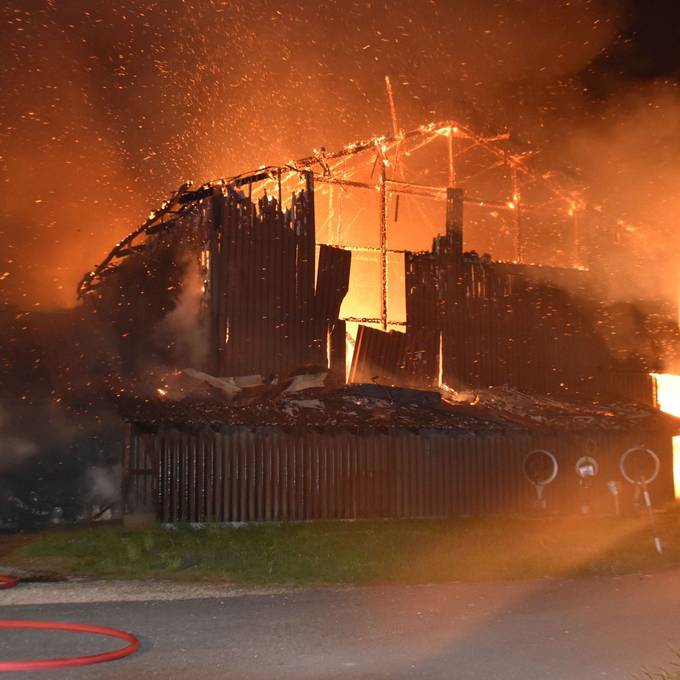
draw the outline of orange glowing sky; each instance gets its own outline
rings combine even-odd
[[[341,0],[245,3],[238,0],[187,2],[10,0],[2,6],[0,83],[5,95],[0,103],[0,180],[4,188],[0,211],[0,302],[14,302],[23,307],[72,305],[76,281],[187,177],[201,181],[303,156],[316,147],[334,148],[391,129],[383,76],[391,75],[401,125],[407,128],[425,121],[455,117],[491,134],[511,128],[518,141],[538,154],[545,167],[571,167],[594,201],[632,224],[645,219],[634,254],[661,242],[648,256],[674,252],[672,218],[680,212],[675,195],[678,98],[674,80],[630,75],[617,69],[619,56],[632,48],[624,39],[637,18],[629,3],[617,0],[578,0],[556,3],[528,0],[505,2],[398,0],[390,3]],[[669,273],[640,266],[637,271],[643,286],[665,294],[676,285]],[[417,227],[406,227],[398,236],[411,247],[425,239]],[[551,237],[537,232],[537,242]],[[493,248],[503,255],[501,241]]]

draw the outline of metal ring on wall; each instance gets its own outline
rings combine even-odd
[[[530,452],[525,456],[523,466],[523,471],[526,478],[533,484],[537,486],[545,486],[553,481],[557,475],[559,467],[556,458],[550,451],[543,449],[537,449]],[[531,457],[537,454],[541,454],[549,458],[552,464],[552,473],[544,480],[535,480],[530,477],[527,471],[527,464]]]
[[[631,447],[622,454],[620,461],[620,470],[623,477],[631,484],[649,484],[655,480],[658,475],[660,468],[660,461],[657,455],[650,449],[640,446],[635,447]],[[634,480],[626,473],[625,466],[625,461],[630,454],[639,451],[649,454],[654,462],[654,469],[653,473],[649,478],[642,480]]]

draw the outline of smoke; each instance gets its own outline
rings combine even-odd
[[[0,111],[1,129],[0,178],[4,187],[0,218],[0,232],[4,243],[0,250],[0,267],[7,276],[0,284],[0,303],[14,301],[24,308],[36,306],[71,306],[74,301],[75,284],[81,275],[92,267],[110,246],[112,234],[123,233],[139,220],[145,201],[138,200],[133,188],[134,178],[126,170],[126,152],[122,141],[102,110],[91,101],[96,85],[81,62],[81,50],[48,24],[40,25],[36,22],[31,28],[25,23],[28,45],[13,45],[14,49],[5,53],[0,78],[3,95]]]
[[[332,148],[391,129],[383,76],[392,78],[400,126],[407,128],[432,120],[455,118],[491,135],[511,129],[514,139],[534,152],[537,168],[569,170],[594,208],[583,226],[591,233],[611,234],[612,243],[600,243],[604,283],[615,300],[662,297],[676,303],[679,243],[674,224],[680,216],[678,185],[680,102],[676,80],[648,80],[619,60],[634,48],[629,25],[643,4],[619,0],[575,0],[559,3],[531,0],[305,0],[248,2],[244,0],[119,0],[7,0],[0,9],[0,165],[0,303],[13,302],[24,308],[73,306],[77,280],[183,181],[227,176],[259,166],[308,155],[313,148]],[[74,396],[73,380],[54,390],[55,376],[46,376],[48,404],[35,404],[19,428],[15,416],[25,405],[8,407],[0,427],[3,471],[16,472],[13,494],[26,506],[40,505],[57,479],[69,491],[60,504],[76,516],[82,499],[74,489],[89,465],[103,471],[117,455],[117,419],[99,403],[92,407],[90,419],[49,401],[58,394]],[[201,367],[205,354],[205,331],[200,324],[200,275],[195,264],[189,265],[175,306],[160,323],[152,342],[177,354],[179,366]],[[48,353],[45,347],[11,368],[17,384],[10,397],[37,389],[21,383]],[[89,472],[85,484],[96,495],[112,489],[107,472]],[[547,226],[534,234],[535,252],[557,251]],[[422,233],[394,231],[400,248],[421,247]],[[621,328],[627,338],[638,323],[622,314]],[[22,347],[18,331],[4,350]],[[365,302],[367,294],[353,290],[349,297]],[[376,271],[366,267],[365,280],[376,281]],[[56,349],[76,346],[62,340]]]
[[[680,218],[680,194],[677,189],[680,177],[680,93],[675,83],[653,82],[644,86],[621,84],[615,101],[606,103],[601,109],[599,118],[586,124],[575,122],[565,149],[574,166],[580,170],[590,203],[598,208],[602,217],[599,226],[606,221],[615,225],[614,235],[619,244],[616,257],[608,260],[612,294],[622,299],[647,299],[662,297],[674,306],[677,305],[680,239],[675,226]]]
[[[0,404],[0,452],[2,452],[0,459],[0,471],[5,470],[19,462],[22,462],[34,455],[37,451],[37,445],[31,440],[12,431],[12,420],[9,412],[6,407]]]
[[[3,471],[17,464],[36,454],[38,450],[36,444],[31,440],[8,433],[0,432],[0,449],[2,452],[2,459],[0,459],[0,471]]]
[[[547,3],[542,0],[409,0],[246,2],[235,0],[153,2],[88,0],[11,0],[2,7],[0,85],[6,94],[0,102],[0,180],[7,189],[0,211],[0,299],[25,306],[72,306],[76,281],[187,177],[200,181],[306,155],[314,148],[332,148],[391,129],[383,76],[392,78],[400,126],[408,128],[430,120],[455,118],[491,134],[511,129],[514,140],[532,150],[537,170],[567,170],[583,188],[592,210],[582,225],[588,236],[598,232],[610,235],[615,249],[603,238],[597,247],[605,258],[603,282],[613,299],[661,298],[676,304],[678,240],[673,227],[680,208],[677,196],[679,101],[676,80],[649,80],[636,62],[633,24],[645,3],[622,0],[573,0],[567,3]],[[200,365],[203,341],[191,282],[159,332],[160,344],[176,343],[188,366]],[[465,228],[473,240],[468,247],[507,258],[512,241],[507,224],[474,226],[471,214]],[[569,253],[553,244],[556,227],[538,223],[532,235],[534,260],[561,264]],[[401,219],[391,235],[400,248],[422,247],[423,231],[407,226],[404,200]],[[351,290],[347,303],[370,298],[361,282]],[[366,290],[377,270],[366,265]],[[499,231],[498,239],[488,239],[489,227]]]
[[[57,522],[75,522],[89,517],[92,508],[110,504],[118,499],[116,481],[119,475],[116,468],[120,449],[120,425],[115,413],[91,405],[89,415],[66,410],[46,409],[35,403],[29,410],[33,418],[33,427],[20,426],[11,419],[12,410],[4,410],[9,420],[0,430],[0,526],[4,529],[27,529]],[[63,427],[67,418],[77,422],[77,427]]]
[[[106,391],[96,366],[97,340],[90,336],[84,336],[77,310],[48,313],[18,313],[0,308],[0,485],[0,527],[5,528],[30,528],[58,520],[72,522],[87,516],[89,504],[85,479],[89,466],[113,467],[120,459],[120,420],[106,397]]]
[[[119,466],[111,467],[92,466],[87,471],[84,481],[85,492],[84,497],[89,504],[106,506],[116,502],[120,499],[121,481],[121,471]]]
[[[154,338],[157,343],[166,349],[172,350],[173,364],[194,367],[202,367],[205,361],[208,346],[207,339],[207,330],[202,318],[203,290],[203,282],[198,264],[195,260],[190,258],[183,264],[184,276],[175,306],[158,324],[155,329]]]
[[[408,127],[431,119],[455,117],[494,132],[512,125],[536,142],[563,102],[574,103],[572,78],[610,44],[626,19],[628,4],[611,0],[573,0],[569,3],[547,3],[537,0],[444,2],[434,0],[279,2],[246,3],[241,1],[171,2],[11,0],[2,8],[0,86],[5,94],[0,104],[1,178],[9,198],[0,209],[0,274],[9,273],[0,283],[0,298],[27,305],[73,305],[76,280],[182,181],[227,175],[309,154],[314,146],[331,148],[390,129],[383,75],[392,75],[401,125]]]

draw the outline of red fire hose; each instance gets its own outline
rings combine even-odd
[[[7,671],[25,671],[88,665],[116,660],[133,654],[139,648],[139,642],[136,637],[129,633],[113,628],[84,624],[57,622],[22,620],[0,620],[0,629],[36,629],[58,631],[67,631],[101,635],[122,639],[128,643],[125,647],[107,652],[82,656],[32,660],[0,661],[0,672]],[[12,577],[0,575],[0,589],[10,588],[18,584],[18,580]]]

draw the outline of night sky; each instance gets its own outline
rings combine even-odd
[[[680,216],[678,173],[680,113],[679,9],[674,1],[464,1],[322,2],[160,1],[9,0],[0,11],[0,80],[3,94],[0,100],[0,300],[28,308],[73,305],[76,281],[187,177],[199,182],[306,155],[316,146],[332,148],[391,129],[383,76],[391,76],[402,127],[454,117],[485,133],[510,130],[516,143],[534,150],[545,167],[566,171],[583,186],[588,201],[631,228],[632,254],[641,261],[641,286],[653,286],[659,295],[672,296],[677,287],[676,221]],[[643,274],[649,262],[662,262],[648,281]]]

